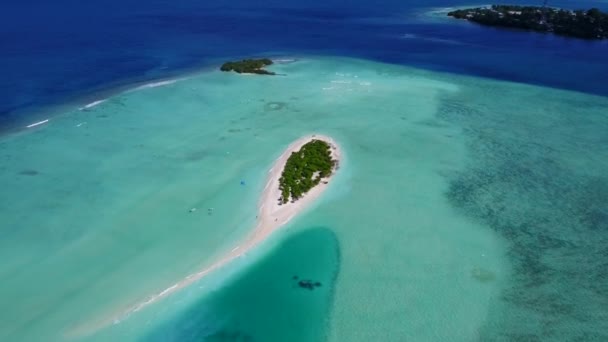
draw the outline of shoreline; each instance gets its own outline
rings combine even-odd
[[[448,6],[440,7],[438,6],[428,7],[423,11],[418,12],[417,16],[428,19],[444,20],[449,19],[453,19],[447,16],[448,12],[461,9],[465,9],[471,7],[490,7],[492,4],[478,4],[476,5],[468,5]]]
[[[69,330],[65,335],[72,336],[80,336],[92,334],[108,325],[120,323],[124,319],[146,307],[163,299],[171,294],[191,285],[208,275],[244,255],[264,241],[274,232],[287,223],[316,199],[327,189],[336,171],[339,170],[342,155],[337,143],[330,137],[316,134],[312,134],[303,137],[291,143],[275,161],[269,170],[266,182],[258,203],[258,218],[254,229],[246,237],[242,242],[199,271],[188,275],[183,279],[137,303],[114,314],[109,317],[105,317]],[[279,181],[288,158],[311,140],[321,140],[327,142],[331,148],[331,157],[337,162],[331,176],[311,189],[297,201],[284,204],[278,204],[281,193],[279,186]]]

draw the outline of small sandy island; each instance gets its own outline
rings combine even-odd
[[[194,283],[249,251],[267,238],[276,230],[284,225],[320,196],[330,183],[332,177],[325,178],[296,201],[289,201],[284,204],[280,204],[281,191],[279,187],[280,178],[288,159],[292,153],[300,150],[302,146],[314,140],[320,140],[326,142],[330,147],[331,158],[336,161],[332,174],[339,169],[339,164],[341,160],[341,152],[337,144],[329,137],[321,135],[310,135],[299,139],[288,146],[284,153],[278,158],[270,169],[267,182],[260,198],[258,220],[255,228],[249,236],[240,244],[203,269],[188,276],[167,288],[130,307],[121,310],[111,317],[107,317],[87,323],[69,331],[68,336],[79,336],[91,334],[105,326],[117,323],[132,314],[164,298],[177,291]]]

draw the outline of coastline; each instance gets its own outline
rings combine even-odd
[[[260,201],[258,221],[253,235],[245,243],[255,244],[264,239],[279,227],[287,223],[297,214],[309,204],[319,197],[322,192],[327,188],[329,184],[320,183],[305,194],[302,198],[295,202],[290,202],[280,205],[278,200],[281,196],[281,192],[279,188],[279,181],[284,167],[291,153],[297,151],[305,144],[312,140],[321,140],[327,142],[331,147],[331,157],[337,161],[337,165],[334,172],[339,168],[339,164],[341,160],[341,152],[334,140],[329,137],[321,135],[310,135],[299,139],[288,146],[284,153],[278,158],[273,166],[269,171],[270,175],[263,192]],[[245,249],[252,248],[245,244]],[[332,178],[325,179],[328,183]]]
[[[135,304],[106,317],[76,327],[66,332],[67,336],[80,336],[92,334],[106,326],[119,323],[127,317],[181,289],[189,286],[215,271],[227,265],[232,261],[244,255],[266,239],[274,232],[287,223],[320,196],[328,187],[342,160],[342,154],[340,148],[331,137],[315,134],[311,134],[292,142],[276,160],[268,172],[268,177],[258,203],[258,214],[255,228],[239,245],[235,246],[228,252],[199,271],[188,275],[183,279]],[[281,195],[279,187],[279,181],[288,158],[311,140],[321,140],[327,142],[331,147],[331,158],[337,161],[331,177],[324,179],[327,184],[322,182],[310,190],[301,198],[295,202],[290,202],[281,205],[278,200]]]
[[[417,13],[417,17],[436,20],[443,21],[451,19],[451,18],[447,16],[447,12],[448,13],[455,10],[465,9],[471,7],[490,7],[492,4],[478,4],[476,5],[464,5],[452,6],[440,7],[436,6],[430,7],[425,8],[424,10]]]

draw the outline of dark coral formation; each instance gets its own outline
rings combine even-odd
[[[297,286],[303,289],[311,290],[311,291],[318,287],[322,286],[321,282],[307,279],[302,279],[297,282]],[[296,280],[300,279],[296,275],[291,279]]]
[[[608,155],[605,133],[608,122],[604,117],[583,110],[574,120],[570,115],[551,113],[509,110],[504,103],[497,105],[484,100],[498,96],[514,98],[505,87],[488,88],[473,104],[463,98],[443,101],[439,114],[441,118],[463,127],[473,158],[465,171],[450,176],[450,186],[446,195],[453,206],[469,217],[492,228],[509,242],[510,248],[508,253],[513,269],[512,282],[495,302],[487,331],[482,331],[481,341],[541,341],[560,340],[601,341],[608,340],[608,324],[605,319],[608,296],[608,191],[608,178],[601,165],[589,161]],[[471,274],[475,279],[484,282],[493,280],[494,275],[482,269],[474,269]],[[559,105],[577,106],[573,99],[561,99]],[[581,168],[572,160],[589,162],[593,167]],[[525,320],[531,315],[538,318],[536,322]]]

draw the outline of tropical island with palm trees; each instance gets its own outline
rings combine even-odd
[[[271,71],[265,70],[264,67],[274,64],[272,60],[267,58],[263,58],[261,59],[246,59],[239,61],[233,61],[225,62],[220,68],[221,71],[228,72],[233,71],[240,74],[250,74],[271,75],[275,75],[275,73]]]
[[[295,201],[299,199],[311,189],[319,184],[323,179],[331,176],[333,168],[337,166],[337,162],[332,156],[332,148],[328,142],[321,140],[313,139],[301,147],[299,151],[291,153],[286,163],[279,181],[279,188],[281,192],[280,203],[285,204],[290,201]]]
[[[608,39],[608,13],[603,12],[596,8],[586,10],[570,10],[538,6],[493,5],[489,7],[481,7],[455,10],[448,13],[448,16],[469,21],[488,26],[515,28],[539,32],[552,33],[565,36],[587,39]]]

